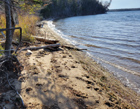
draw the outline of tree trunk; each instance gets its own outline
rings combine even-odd
[[[15,27],[16,24],[19,24],[17,11],[15,5],[14,4],[14,0],[11,0],[11,6],[12,4],[11,9],[11,27]],[[15,29],[14,31],[13,29],[11,35],[12,33],[12,37],[13,37]]]
[[[11,28],[11,7],[10,9],[11,0],[5,0],[5,8],[6,22],[6,28]],[[6,50],[5,53],[6,56],[10,56],[11,55],[11,51],[10,51],[12,43],[12,34],[11,30],[7,30],[6,33],[6,37],[5,50]]]

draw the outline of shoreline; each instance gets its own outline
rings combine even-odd
[[[25,105],[26,109],[140,109],[140,97],[137,93],[125,86],[111,74],[106,70],[98,64],[91,58],[86,55],[85,52],[79,51],[76,49],[69,49],[63,45],[75,47],[69,43],[64,39],[53,31],[48,25],[46,20],[40,23],[44,24],[42,28],[37,27],[37,36],[46,38],[47,39],[53,39],[58,40],[61,45],[59,48],[53,49],[43,49],[31,51],[31,55],[27,55],[28,51],[22,51],[22,53],[19,53],[17,57],[19,61],[24,68],[18,76],[18,79],[13,79],[11,85],[15,87],[15,89],[19,91]],[[1,105],[6,108],[21,108],[21,103],[17,96],[13,96],[15,93],[10,90],[4,93],[3,101],[0,104]],[[35,47],[47,45],[43,42],[36,41],[34,45],[30,45]],[[8,99],[8,102],[4,101]]]
[[[101,74],[104,78],[104,74],[105,75],[108,81],[104,84],[108,85],[108,82],[110,82],[112,83],[108,86],[106,87],[110,87],[110,88],[112,92],[115,92],[116,94],[116,90],[120,93],[121,96],[122,97],[123,95],[125,99],[125,97],[128,98],[126,97],[130,98],[128,97],[132,98],[133,95],[134,99],[136,96],[136,99],[138,95],[140,98],[140,95],[136,92],[130,88],[126,86],[111,73],[106,69],[101,66],[101,65],[96,63],[92,58],[92,57],[89,56],[85,53],[87,52],[77,51],[72,51],[74,50],[70,51],[72,54],[73,55],[79,60],[82,61],[80,62],[86,64],[86,67],[90,68],[89,69],[90,71],[94,65],[94,68],[93,69],[97,71],[97,72],[101,72],[103,74]],[[64,39],[60,36],[54,31],[49,27],[48,27],[51,31],[53,34],[57,36],[56,39],[61,40],[60,43],[61,44],[69,44],[73,46],[75,45],[73,45]],[[111,85],[115,85],[112,87],[109,86]],[[121,94],[122,92],[124,95]],[[117,90],[118,87],[119,90]],[[126,94],[127,96],[127,97],[125,96]],[[79,59],[80,58],[82,59]],[[91,74],[92,76],[92,73]],[[125,91],[127,92],[124,92]],[[128,96],[129,95],[131,96]]]
[[[99,64],[107,71],[111,73],[113,75],[115,76],[114,77],[120,81],[121,81],[121,83],[127,87],[128,87],[133,90],[137,93],[140,94],[140,91],[138,87],[135,85],[138,85],[134,83],[136,81],[131,82],[133,83],[130,82],[132,80],[127,80],[127,76],[126,79],[124,76],[120,77],[120,76],[123,72],[124,74],[128,73],[133,75],[131,76],[135,75],[133,76],[137,75],[135,76],[140,76],[140,74],[138,72],[125,68],[121,67],[123,66],[116,65],[118,64],[108,62],[97,57],[93,55],[92,55],[87,51],[85,51],[85,55],[86,55],[96,62],[97,62],[97,59],[100,63]],[[53,31],[67,43],[71,44],[71,45],[76,47],[76,44],[73,39],[71,42],[70,38],[66,38],[69,36],[64,35],[61,31],[56,28],[55,29],[55,24],[52,23],[55,22],[55,18],[54,20],[48,20],[48,24],[49,28]],[[109,64],[107,65],[112,67],[109,69],[109,67],[105,67],[106,64]],[[118,72],[122,72],[117,75],[114,73],[117,73]],[[123,77],[124,81],[122,79]]]

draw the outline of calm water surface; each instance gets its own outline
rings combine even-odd
[[[99,15],[81,16],[62,19],[52,23],[51,21],[47,24],[53,29],[64,38],[66,39],[76,46],[81,48],[88,49],[87,53],[96,61],[99,63],[111,72],[122,81],[125,85],[130,87],[140,93],[140,11],[126,11],[122,12],[109,12],[106,14]]]

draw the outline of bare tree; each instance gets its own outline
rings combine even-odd
[[[18,24],[18,16],[16,12],[16,7],[15,9],[14,2],[16,1],[12,0],[1,0],[3,1],[5,5],[5,9],[6,23],[6,29],[9,29],[6,31],[6,35],[5,50],[5,54],[6,56],[10,56],[11,54],[12,39],[13,38],[14,30],[10,30],[11,27],[15,27],[16,24]]]
[[[15,27],[16,24],[19,24],[17,11],[16,7],[14,3],[14,0],[11,0],[11,27]],[[12,32],[12,36],[13,38],[14,31],[13,29]]]
[[[11,28],[11,10],[10,3],[11,5],[11,0],[5,0],[5,9],[6,23],[6,28],[9,29]],[[10,56],[11,55],[11,51],[10,51],[12,43],[12,31],[11,30],[7,30],[6,33],[6,37],[5,50],[6,50],[5,53],[6,56]]]

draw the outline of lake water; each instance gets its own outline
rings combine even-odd
[[[140,93],[140,11],[125,11],[121,12],[108,12],[107,14],[95,15],[84,16],[72,17],[58,20],[54,22],[50,21],[49,20],[48,25],[60,35],[68,41],[80,48],[88,49],[87,50],[87,54],[91,56],[94,60],[112,73],[119,79],[127,86],[130,87],[139,93]]]

